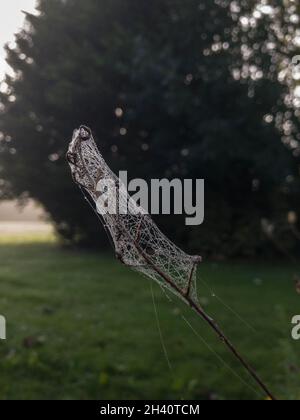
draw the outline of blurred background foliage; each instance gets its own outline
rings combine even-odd
[[[183,219],[170,217],[157,220],[172,238],[192,251],[196,250],[213,257],[242,257],[273,256],[283,248],[293,255],[299,252],[298,214],[300,210],[299,179],[300,136],[299,131],[300,93],[297,87],[300,73],[292,62],[300,48],[299,12],[298,1],[220,0],[84,0],[39,0],[38,15],[27,15],[25,28],[17,35],[16,47],[7,47],[8,62],[15,72],[14,76],[7,76],[0,93],[0,185],[2,198],[34,199],[43,204],[63,240],[75,244],[105,246],[107,242],[78,191],[73,185],[65,159],[65,153],[73,129],[82,123],[89,125],[93,130],[103,155],[114,170],[128,170],[130,177],[149,178],[204,178],[206,183],[205,223],[201,227],[185,228]]]

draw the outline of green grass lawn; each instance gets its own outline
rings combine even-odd
[[[151,283],[120,265],[110,256],[63,250],[45,236],[20,240],[2,237],[0,241],[0,313],[7,317],[7,342],[0,341],[0,399],[239,399],[265,399],[258,388],[203,322],[184,305],[175,298],[170,301],[155,284],[154,293],[164,343],[173,369],[169,369],[162,347],[151,294]],[[300,313],[300,296],[295,293],[292,277],[296,268],[278,264],[221,263],[217,264],[206,262],[199,270],[198,290],[203,306],[218,322],[279,398],[300,398],[300,342],[293,342],[290,337],[292,315]],[[201,279],[207,283],[225,304],[211,294]],[[200,336],[195,335],[183,319],[183,314]],[[224,358],[224,364],[212,351]],[[229,310],[226,305],[230,306],[238,315]]]

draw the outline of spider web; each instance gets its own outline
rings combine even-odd
[[[123,183],[109,168],[99,151],[90,131],[87,127],[82,126],[79,130],[75,130],[68,151],[67,156],[71,169],[74,181],[82,187],[90,196],[112,241],[117,257],[122,263],[136,271],[156,281],[161,286],[171,291],[181,298],[188,297],[197,303],[196,276],[196,269],[201,260],[200,256],[190,256],[181,250],[164,235],[149,215],[132,199]],[[99,188],[101,180],[101,185],[105,185],[104,189]],[[109,211],[110,206],[114,208],[114,212]]]
[[[118,259],[125,265],[154,280],[162,287],[167,289],[181,298],[195,310],[198,314],[213,330],[271,400],[277,400],[255,371],[241,355],[213,319],[203,310],[198,301],[196,286],[196,268],[201,261],[201,257],[188,255],[168,239],[160,230],[149,215],[130,197],[123,183],[109,168],[98,149],[90,131],[87,127],[82,126],[75,131],[67,153],[67,158],[71,168],[73,179],[80,187],[87,199],[87,194],[91,199],[91,204],[101,220],[110,238]],[[115,204],[115,212],[109,211],[111,204]],[[105,188],[102,190],[102,181],[105,181]]]

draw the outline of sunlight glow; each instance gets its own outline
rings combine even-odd
[[[9,71],[9,67],[5,61],[5,54],[4,45],[9,42],[14,42],[14,34],[22,27],[24,20],[24,15],[22,11],[30,12],[30,13],[34,12],[35,8],[36,0],[8,0],[4,1],[2,0],[0,4],[0,80],[2,80],[5,73]]]

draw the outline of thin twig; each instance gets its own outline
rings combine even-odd
[[[213,319],[199,306],[176,285],[160,268],[156,266],[144,251],[140,248],[138,244],[135,244],[136,248],[148,264],[177,292],[196,312],[214,331],[220,339],[228,348],[232,353],[239,361],[270,399],[275,401],[276,399],[273,395],[268,388],[260,378],[255,371],[245,360],[237,350],[221,329]]]

